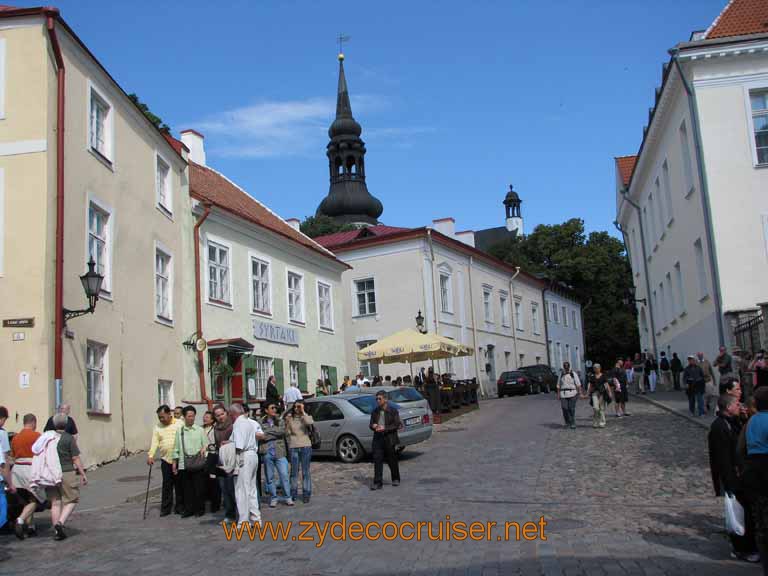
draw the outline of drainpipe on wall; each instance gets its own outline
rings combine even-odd
[[[202,315],[201,275],[200,254],[200,228],[210,214],[212,206],[208,203],[203,203],[204,211],[198,218],[194,227],[193,237],[194,245],[195,269],[196,316],[197,339],[203,338]],[[214,402],[208,397],[205,377],[204,351],[197,351],[199,386],[200,388],[201,400],[207,404],[210,411]]]
[[[544,310],[543,312],[543,316],[545,328],[545,343],[547,362],[548,366],[553,367],[552,362],[553,360],[550,355],[550,351],[548,329],[548,322],[549,312],[547,304],[546,295],[549,287],[545,287],[542,291],[542,302]]]
[[[693,89],[686,78],[678,59],[679,49],[672,49],[670,54],[679,74],[687,95],[692,124],[695,151],[696,155],[699,180],[701,185],[701,197],[710,266],[713,280],[713,288],[719,346],[725,346],[721,289],[719,270],[715,250],[715,244],[707,177],[704,168],[704,160],[702,148],[698,109]]]
[[[54,365],[55,401],[56,409],[62,403],[63,389],[63,343],[62,339],[64,327],[63,308],[64,224],[64,144],[65,122],[65,68],[62,54],[56,31],[55,24],[59,14],[57,9],[46,10],[47,18],[47,29],[54,55],[57,71],[57,153],[56,162],[57,166],[56,195],[55,265],[54,340]]]
[[[640,232],[640,237],[642,256],[643,267],[646,287],[646,306],[649,311],[652,345],[652,351],[655,356],[657,353],[657,348],[654,315],[648,269],[647,263],[646,246],[642,215],[639,205],[634,202],[629,196],[627,189],[622,189],[620,192],[625,200],[637,211],[638,221]],[[623,233],[617,221],[615,221],[615,226]]]
[[[475,360],[476,375],[482,396],[487,398],[487,393],[483,384],[480,373],[479,354],[479,349],[477,345],[477,330],[475,310],[475,303],[473,293],[473,280],[472,275],[473,263],[474,259],[470,254],[469,261],[468,275],[469,285],[470,306],[473,340],[473,356]]]
[[[519,266],[515,268],[515,273],[510,279],[509,286],[511,298],[512,312],[512,320],[513,324],[512,328],[513,338],[513,345],[515,357],[513,365],[519,370],[519,360],[518,347],[516,335],[517,327],[517,318],[514,313],[515,305],[515,300],[514,281],[521,271]]]
[[[435,280],[435,259],[433,242],[430,227],[427,230],[427,236],[430,253],[430,262],[432,286],[432,295],[434,316],[433,321],[435,334],[439,334],[439,324],[437,302]]]

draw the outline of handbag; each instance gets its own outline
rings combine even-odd
[[[206,456],[200,453],[197,453],[193,456],[187,456],[184,443],[184,430],[182,427],[181,433],[182,451],[184,458],[184,464],[185,470],[192,472],[200,471],[206,468],[207,462]]]
[[[321,437],[316,427],[312,424],[310,425],[308,430],[311,443],[313,449],[319,449],[321,446]]]
[[[744,509],[733,494],[726,492],[724,496],[725,520],[726,533],[742,536],[745,534]]]

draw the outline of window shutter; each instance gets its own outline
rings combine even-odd
[[[303,392],[307,392],[307,364],[304,362],[298,362],[298,379],[299,389]]]
[[[284,393],[285,386],[284,385],[284,381],[283,360],[279,358],[273,358],[273,370],[276,381],[276,385],[278,390],[281,395]]]
[[[330,392],[332,393],[338,389],[338,380],[337,371],[336,367],[328,367],[329,378],[331,382],[331,388]]]

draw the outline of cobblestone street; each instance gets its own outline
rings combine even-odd
[[[58,575],[101,574],[167,574],[170,565],[189,576],[244,569],[284,574],[368,574],[584,575],[759,574],[759,568],[730,560],[728,544],[722,531],[722,502],[712,496],[706,452],[706,430],[684,419],[637,399],[630,404],[631,418],[609,418],[607,429],[592,430],[588,402],[579,402],[577,431],[562,429],[559,406],[552,395],[507,398],[483,403],[480,409],[444,424],[431,440],[404,453],[401,464],[402,486],[391,487],[386,469],[384,490],[370,492],[371,463],[348,466],[326,459],[313,462],[314,492],[311,504],[263,511],[264,520],[337,521],[345,514],[348,522],[427,521],[496,521],[535,521],[545,516],[547,541],[524,542],[496,540],[476,542],[388,541],[335,542],[328,537],[321,548],[314,542],[228,542],[213,516],[202,519],[160,518],[156,502],[147,521],[142,521],[142,504],[128,504],[97,512],[75,513],[66,543],[53,542],[46,522],[42,538],[20,542],[8,535],[0,539],[0,574]]]

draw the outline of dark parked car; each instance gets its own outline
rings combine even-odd
[[[540,364],[521,367],[520,370],[524,372],[533,380],[538,383],[539,389],[545,393],[556,390],[558,376],[548,365]]]
[[[506,395],[519,394],[533,394],[539,392],[538,384],[531,379],[525,372],[519,370],[515,371],[508,371],[502,373],[497,382],[497,392],[499,399]]]

